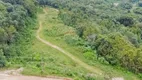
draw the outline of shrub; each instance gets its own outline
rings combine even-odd
[[[96,59],[95,53],[91,52],[87,51],[89,52],[86,52],[82,55],[86,56],[84,57],[87,58],[88,60],[92,60]]]
[[[132,8],[132,4],[128,3],[121,3],[120,6],[125,9],[131,9]]]
[[[0,51],[0,67],[2,67],[6,66],[6,59],[4,55],[2,48]]]
[[[132,26],[134,23],[134,21],[132,17],[126,16],[121,16],[123,17],[118,17],[120,18],[116,19],[119,23],[124,25],[125,26]]]
[[[142,8],[136,8],[135,10],[134,8],[134,13],[137,14],[138,14],[142,15]]]
[[[116,65],[120,65],[132,71],[137,71],[135,70],[139,68],[136,68],[135,63],[135,57],[137,54],[137,50],[134,46],[134,45],[129,42],[129,40],[127,40],[124,36],[119,33],[113,33],[111,34],[110,34],[106,36],[98,36],[98,38],[95,42],[95,44],[98,56],[101,56],[105,58],[105,60],[109,62],[109,64]],[[138,65],[141,65],[139,62]]]

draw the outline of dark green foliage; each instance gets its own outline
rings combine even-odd
[[[8,36],[4,29],[2,28],[0,28],[0,41],[1,43],[6,42]]]
[[[4,67],[6,64],[6,58],[5,57],[2,49],[0,49],[0,67]]]
[[[115,34],[117,33],[113,33],[106,37],[99,37],[96,41],[96,43],[95,43],[98,56],[103,56],[109,63],[113,65],[115,64],[119,64],[124,67],[125,67],[130,70],[134,72],[141,72],[141,66],[142,64],[140,59],[141,55],[141,50],[138,49],[138,50],[128,41],[126,41],[126,38],[120,34],[119,33]]]
[[[25,28],[26,27],[31,23],[28,23],[28,20],[32,18],[35,18],[36,14],[36,7],[35,3],[36,4],[34,0],[0,0],[0,47],[1,53],[0,51],[1,56],[0,58],[1,60],[0,65],[1,63],[0,67],[4,67],[6,63],[5,62],[6,58],[8,61],[9,57],[18,55],[19,54],[15,51],[19,51],[17,50],[14,51],[16,52],[11,52],[12,50],[11,45],[15,44],[17,39],[18,39],[18,35],[21,35],[22,37],[21,32],[23,32]]]
[[[142,15],[142,8],[136,8],[134,11],[134,13]]]
[[[125,26],[132,26],[134,23],[134,21],[132,17],[124,16],[121,17],[116,20],[119,22],[119,23],[124,25]]]
[[[124,9],[131,9],[133,7],[131,3],[124,3],[124,2],[119,5]]]

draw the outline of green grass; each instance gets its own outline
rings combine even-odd
[[[25,75],[42,76],[53,76],[66,77],[73,78],[75,80],[103,80],[103,77],[96,77],[91,73],[89,72],[81,66],[74,62],[68,57],[57,50],[48,46],[45,44],[36,39],[36,32],[38,28],[36,27],[35,27],[32,29],[34,30],[27,34],[31,36],[30,38],[25,36],[25,37],[20,39],[17,45],[17,48],[14,49],[16,49],[18,48],[22,54],[22,55],[17,57],[13,57],[11,58],[9,63],[8,63],[10,67],[18,68],[20,67],[24,67],[24,71],[21,73]],[[44,21],[43,11],[39,10],[40,13],[38,17],[39,19],[37,20],[41,20],[42,19]],[[68,28],[65,29],[68,30]],[[55,34],[54,31],[53,33]],[[63,25],[62,23],[61,25]],[[37,26],[39,26],[38,24]]]
[[[83,46],[79,46],[68,44],[66,40],[68,38],[75,39],[73,38],[78,39],[78,37],[75,33],[75,32],[74,28],[64,25],[62,21],[58,18],[58,12],[57,10],[52,8],[48,8],[46,17],[41,15],[40,16],[39,20],[42,20],[43,21],[43,25],[42,32],[40,34],[41,38],[42,38],[58,46],[71,53],[75,56],[76,56],[81,60],[89,64],[90,65],[94,66],[95,68],[103,71],[104,73],[105,74],[110,76],[111,77],[124,77],[125,79],[126,80],[141,80],[137,77],[138,76],[134,74],[130,72],[129,72],[124,69],[118,67],[114,67],[107,64],[101,63],[96,59],[91,60],[85,59],[87,58],[83,55],[84,51],[85,48]],[[74,44],[74,43],[75,42],[71,43]],[[104,76],[106,75],[101,75]],[[69,42],[71,42],[70,40]]]
[[[24,67],[24,71],[22,73],[26,75],[45,76],[52,76],[69,77],[74,79],[75,80],[105,80],[103,79],[106,75],[108,76],[109,75],[111,77],[124,77],[125,79],[126,80],[140,80],[137,76],[132,73],[118,67],[113,67],[108,64],[101,63],[101,62],[96,59],[96,57],[95,53],[92,52],[94,51],[87,50],[87,52],[85,52],[86,50],[86,48],[79,43],[83,43],[85,41],[81,40],[77,35],[76,36],[75,29],[69,26],[64,25],[62,21],[59,17],[58,19],[58,10],[51,8],[46,8],[47,13],[45,16],[45,13],[41,10],[39,8],[39,11],[38,20],[42,22],[43,26],[42,30],[40,33],[40,37],[54,44],[71,53],[82,61],[88,64],[89,65],[94,66],[94,69],[103,71],[105,75],[102,75],[97,77],[85,69],[84,68],[73,61],[67,56],[57,50],[50,47],[36,39],[36,33],[38,25],[32,30],[34,31],[30,32],[35,34],[31,37],[33,38],[27,41],[26,39],[22,39],[23,42],[19,43],[20,47],[21,46],[23,55],[16,59],[12,59],[11,63],[9,64],[16,64],[12,66],[14,67]],[[81,45],[76,45],[79,44]],[[93,55],[93,59],[92,57]]]
[[[66,57],[65,55],[54,49],[50,47],[49,47],[46,45],[35,39],[32,46],[31,51],[35,54],[33,54],[35,59],[34,60],[29,62],[30,63],[25,66],[26,67],[24,72],[22,73],[29,75],[38,75],[42,76],[53,75],[51,76],[56,75],[66,77],[71,77],[75,78],[80,74],[84,74],[85,76],[86,72],[87,71],[82,68],[83,67],[77,66],[77,64],[73,62],[70,58]],[[43,64],[42,65],[42,66],[39,65]],[[43,73],[42,71],[43,69]],[[76,74],[78,75],[75,75]]]
[[[25,75],[42,76],[53,76],[66,77],[73,78],[75,80],[97,80],[95,79],[99,80],[103,80],[103,77],[96,77],[89,74],[93,74],[91,73],[86,70],[81,66],[80,66],[76,63],[74,62],[68,57],[55,49],[50,47],[36,39],[32,42],[32,47],[27,51],[32,52],[30,55],[30,52],[28,56],[28,53],[26,56],[33,58],[26,61],[28,62],[24,62],[24,65],[21,67],[24,67],[24,71],[22,73]]]

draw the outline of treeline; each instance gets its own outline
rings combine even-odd
[[[7,61],[10,57],[14,57],[14,55],[18,55],[18,53],[16,50],[14,53],[10,51],[12,50],[11,45],[16,43],[18,41],[19,37],[23,36],[22,35],[22,32],[26,30],[28,26],[29,25],[33,23],[30,23],[34,21],[29,21],[35,19],[36,17],[36,1],[34,0],[0,0],[0,67],[4,67],[5,66]],[[17,47],[16,45],[12,47]]]
[[[93,51],[94,49],[97,53],[98,58],[104,58],[109,64],[114,65],[119,65],[127,69],[136,73],[141,73],[142,71],[142,16],[142,11],[141,13],[142,5],[141,7],[142,2],[138,0],[37,0],[40,5],[45,6],[47,5],[60,9],[59,17],[62,19],[65,24],[71,26],[75,28],[77,33],[82,39],[86,40],[87,45],[86,43],[84,46],[88,46],[92,48]]]

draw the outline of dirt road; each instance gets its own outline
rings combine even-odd
[[[38,40],[39,40],[48,46],[49,46],[61,52],[70,58],[79,65],[83,67],[89,71],[97,75],[102,75],[103,74],[101,70],[95,69],[95,67],[93,67],[87,64],[80,60],[76,57],[70,53],[66,51],[58,46],[55,45],[51,43],[46,40],[45,40],[40,37],[40,33],[42,30],[42,24],[44,21],[44,19],[40,20],[39,21],[39,30],[38,28],[36,36]],[[48,14],[46,9],[44,9],[44,14],[42,14],[42,18],[45,18],[46,14],[47,16]],[[42,20],[43,20],[43,21],[42,22]]]
[[[63,79],[49,78],[38,77],[32,76],[16,76],[4,74],[0,74],[0,80],[70,80],[68,79]]]
[[[65,78],[53,77],[55,76],[51,77],[43,77],[29,76],[24,76],[19,73],[24,70],[22,69],[24,68],[19,68],[21,69],[14,70],[10,70],[0,71],[0,80],[70,80],[72,79]]]

